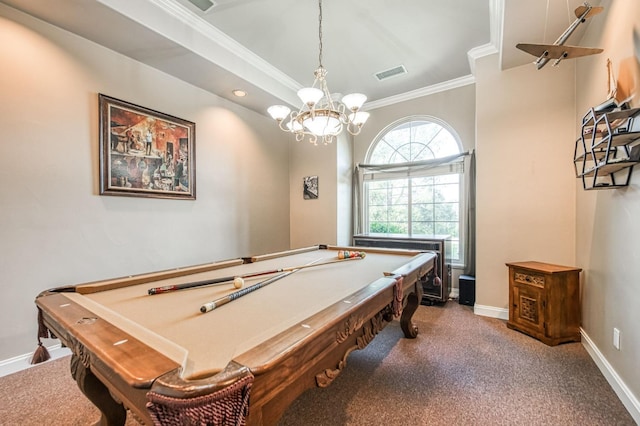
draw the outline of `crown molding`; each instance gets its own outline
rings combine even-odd
[[[296,91],[303,86],[299,83],[227,35],[198,16],[192,13],[184,6],[174,0],[149,0],[149,2],[155,5],[162,10],[173,17],[186,24],[188,27],[204,36],[210,41],[234,55],[244,62],[253,67],[261,72],[270,76],[288,88]]]
[[[462,77],[444,82],[418,89],[397,95],[366,103],[363,109],[367,111],[407,101],[445,91],[469,85],[475,83],[475,79],[473,75],[468,75]]]
[[[195,53],[213,64],[234,74],[240,78],[280,98],[284,101],[296,102],[295,93],[302,85],[210,24],[184,6],[172,0],[148,0],[144,1],[116,0],[96,0],[119,13]]]

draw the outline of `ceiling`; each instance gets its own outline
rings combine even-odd
[[[6,4],[237,103],[265,115],[267,106],[278,103],[299,107],[296,90],[313,83],[313,72],[318,66],[319,41],[318,32],[318,2],[314,0],[213,0],[214,6],[204,12],[187,0],[0,0]],[[523,65],[535,59],[515,48],[517,42],[552,43],[575,19],[573,9],[582,4],[581,0],[387,0],[324,0],[322,5],[323,65],[328,70],[327,81],[331,92],[345,94],[353,92],[365,93],[369,98],[364,109],[371,109],[452,87],[473,82],[472,58],[499,52],[502,69]],[[402,65],[408,73],[379,81],[374,74]],[[586,25],[581,25],[567,44],[578,44]],[[243,89],[249,94],[242,98],[233,97],[233,89]],[[548,67],[538,72],[552,72]]]

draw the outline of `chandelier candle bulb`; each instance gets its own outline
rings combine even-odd
[[[319,102],[324,95],[322,90],[312,87],[306,88],[300,89],[297,93],[298,97],[311,109],[315,104]]]
[[[367,120],[369,116],[368,112],[359,111],[353,113],[349,115],[349,119],[356,125],[358,126],[362,126]]]
[[[272,117],[274,119],[278,121],[281,121],[285,119],[290,112],[291,111],[288,107],[281,105],[275,105],[268,108],[268,112]]]
[[[342,102],[344,103],[347,108],[354,112],[360,109],[366,100],[368,98],[364,95],[359,93],[354,93],[346,95],[342,98]]]

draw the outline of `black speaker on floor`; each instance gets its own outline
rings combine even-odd
[[[459,304],[467,305],[472,306],[475,304],[475,277],[467,275],[459,275]]]

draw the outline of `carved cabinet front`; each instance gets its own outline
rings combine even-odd
[[[527,262],[506,263],[509,268],[509,318],[507,326],[536,338],[549,345],[556,345],[563,342],[580,341],[580,324],[579,273],[582,269],[531,261]]]

